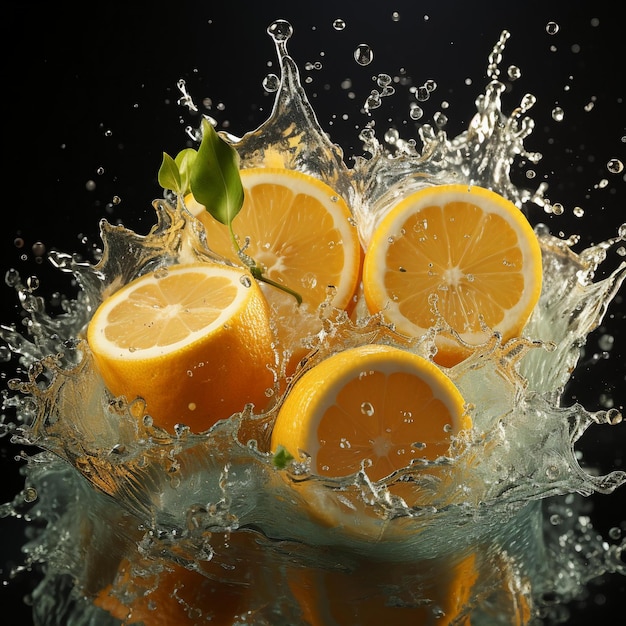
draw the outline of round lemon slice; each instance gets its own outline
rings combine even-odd
[[[495,330],[505,341],[520,334],[540,296],[542,281],[541,249],[532,227],[516,206],[495,192],[479,187],[456,184],[428,187],[412,194],[398,203],[381,222],[374,234],[365,255],[363,273],[364,294],[370,313],[378,312],[402,334],[421,337],[429,328],[439,325],[439,317],[471,347],[484,343]],[[442,334],[435,340],[438,350],[435,360],[442,365],[454,365],[468,356],[471,349]]]

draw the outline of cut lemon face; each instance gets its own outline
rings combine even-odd
[[[438,323],[432,300],[436,298],[435,307],[445,322],[468,344],[474,346],[485,342],[491,334],[483,329],[500,332],[504,341],[520,334],[540,296],[542,280],[541,250],[533,229],[517,207],[495,192],[475,186],[459,185],[441,185],[423,189],[411,194],[392,209],[375,231],[365,256],[363,272],[364,295],[370,312],[378,312],[401,333],[410,336],[420,336]],[[471,351],[449,337],[440,334],[435,342],[438,350],[435,360],[445,366],[454,365],[468,356]]]
[[[359,285],[362,254],[357,232],[347,204],[332,188],[316,178],[293,170],[272,168],[252,168],[240,170],[245,195],[244,204],[233,222],[233,229],[241,246],[263,269],[268,278],[297,292],[302,296],[303,302],[299,307],[292,296],[274,287],[261,285],[272,309],[281,347],[292,352],[287,370],[290,374],[307,350],[301,343],[302,338],[317,333],[321,328],[318,307],[329,299],[329,288],[332,292],[331,305],[339,309],[349,309]],[[227,227],[216,220],[191,197],[185,200],[188,209],[202,222],[206,230],[208,247],[236,264],[242,264],[234,249]]]
[[[435,459],[449,452],[451,435],[471,426],[470,418],[465,414],[463,398],[450,379],[433,363],[408,351],[385,345],[368,345],[345,350],[328,357],[303,374],[287,395],[276,419],[271,438],[271,449],[276,452],[281,445],[297,458],[303,454],[311,458],[311,472],[320,476],[339,477],[351,475],[364,467],[371,480],[379,480],[408,465],[415,459]]]
[[[124,395],[129,402],[140,396],[146,403],[146,410],[157,425],[170,430],[179,422],[197,432],[205,430],[218,421],[244,409],[246,403],[254,403],[258,411],[268,404],[267,390],[273,388],[275,359],[272,345],[274,338],[270,324],[268,305],[256,282],[246,271],[215,263],[203,263],[163,268],[136,279],[106,299],[96,311],[88,327],[87,338],[96,365],[107,387],[116,396]]]

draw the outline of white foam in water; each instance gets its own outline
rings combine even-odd
[[[531,614],[558,621],[562,605],[583,595],[589,581],[606,572],[626,574],[623,555],[626,542],[616,531],[609,543],[596,532],[585,512],[585,494],[610,493],[626,483],[623,470],[597,476],[582,467],[575,446],[586,431],[621,420],[618,410],[592,412],[579,405],[563,406],[561,397],[588,335],[597,328],[626,276],[625,263],[600,280],[595,278],[609,251],[624,244],[624,227],[612,238],[576,253],[573,241],[553,236],[542,223],[534,227],[543,251],[543,293],[522,338],[502,347],[496,338],[449,373],[472,409],[474,432],[441,470],[450,480],[437,483],[423,468],[412,466],[374,485],[363,472],[345,479],[321,479],[299,465],[276,470],[262,435],[249,443],[242,433],[262,433],[265,416],[239,415],[201,435],[182,430],[170,436],[135,418],[139,405],[111,404],[79,333],[109,286],[126,283],[145,269],[187,255],[210,255],[197,223],[165,198],[154,201],[157,223],[147,236],[105,222],[102,227],[103,256],[97,265],[77,262],[70,254],[50,252],[52,264],[75,277],[81,289],[76,299],[65,299],[63,315],[50,316],[34,285],[12,270],[6,275],[30,321],[28,333],[2,326],[0,336],[30,374],[10,382],[4,408],[16,410],[16,424],[4,424],[8,434],[41,450],[28,460],[25,490],[2,508],[3,515],[21,515],[48,523],[25,545],[25,565],[45,564],[45,576],[33,595],[36,624],[113,624],[112,618],[88,600],[113,581],[121,558],[134,554],[137,570],[174,561],[216,577],[215,567],[229,584],[249,583],[237,624],[301,624],[296,584],[302,575],[348,571],[362,576],[366,595],[390,594],[398,608],[425,606],[425,615],[436,624],[443,610],[431,579],[459,567],[473,583],[458,618],[470,616],[472,625],[525,623]],[[279,19],[267,29],[276,46],[281,71],[264,82],[276,100],[266,122],[242,136],[225,135],[238,150],[243,167],[263,165],[268,158],[325,180],[352,206],[363,246],[396,197],[425,185],[459,182],[489,187],[510,199],[523,211],[532,203],[556,215],[560,209],[544,197],[545,186],[530,190],[512,184],[510,170],[519,158],[535,163],[541,155],[527,151],[524,142],[533,130],[531,95],[525,95],[506,113],[501,64],[509,32],[503,32],[488,60],[487,84],[476,100],[476,110],[464,133],[448,138],[443,117],[419,126],[420,144],[392,127],[381,134],[372,122],[360,129],[361,153],[350,164],[319,124],[288,48],[292,32],[290,24]],[[402,339],[362,312],[357,322],[341,319],[314,339],[319,358],[331,349],[367,342],[375,332],[381,340],[402,344]],[[329,528],[308,517],[305,500],[336,508],[352,520],[345,531]],[[431,495],[428,506],[410,505],[390,497],[394,484],[413,480]],[[365,120],[401,82],[382,73],[363,107]],[[366,66],[376,52],[364,44],[355,47],[355,62]],[[424,102],[437,87],[433,80],[416,90],[416,102]],[[194,108],[193,99],[181,82],[181,103]],[[361,523],[350,511],[367,511]],[[333,27],[340,32],[346,26],[339,18]],[[615,529],[623,520],[623,512],[616,512]],[[376,582],[365,573],[376,567]],[[509,67],[508,76],[517,76],[520,69]],[[415,106],[406,115],[419,119]]]

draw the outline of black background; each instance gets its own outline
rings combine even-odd
[[[501,68],[516,64],[523,71],[503,109],[510,111],[528,91],[539,98],[531,113],[537,127],[525,145],[544,154],[533,182],[524,178],[522,170],[512,172],[515,181],[530,186],[549,181],[548,198],[565,206],[566,214],[556,219],[537,209],[529,215],[532,222],[546,221],[555,234],[582,234],[581,246],[612,237],[625,216],[626,196],[624,174],[610,174],[605,165],[613,157],[626,162],[624,40],[615,2],[394,2],[370,2],[237,2],[218,7],[212,2],[132,3],[5,3],[3,50],[3,201],[1,227],[2,272],[11,267],[41,279],[40,295],[48,298],[56,290],[71,294],[70,280],[35,255],[34,243],[90,258],[99,241],[98,221],[103,217],[146,233],[155,219],[150,200],[161,195],[156,179],[162,151],[174,154],[186,144],[185,125],[199,123],[178,104],[177,81],[182,77],[197,104],[210,97],[214,106],[206,111],[237,136],[255,127],[268,116],[274,97],[263,92],[262,79],[270,71],[278,73],[274,49],[265,28],[276,18],[289,19],[296,31],[288,47],[306,78],[305,87],[321,123],[348,156],[360,153],[357,129],[366,119],[357,110],[375,85],[370,77],[383,71],[395,76],[404,67],[416,86],[431,78],[439,85],[424,109],[427,122],[445,99],[451,136],[465,129],[475,110],[473,100],[485,88],[487,57],[503,28],[512,32]],[[624,406],[625,305],[621,294],[611,307],[601,330],[593,332],[567,395],[592,410],[605,408],[607,397],[620,409]],[[613,576],[604,587],[593,587],[593,601],[584,608],[576,606],[568,624],[588,624],[619,610],[626,587],[623,576]],[[587,458],[603,471],[624,467],[625,429],[620,427],[581,442]],[[595,527],[605,535],[612,524],[626,518],[624,488],[614,495],[593,497]],[[32,621],[22,599],[33,577],[0,587],[3,615],[15,612],[9,623],[28,625]],[[20,449],[1,439],[2,503],[12,498],[22,484],[14,457]],[[0,520],[0,578],[6,579],[6,562],[19,561],[20,529],[14,520]],[[384,102],[383,113],[376,113],[379,134],[389,118],[407,120],[409,95],[406,89]],[[0,285],[1,323],[19,322],[19,312],[12,290]],[[351,52],[363,41],[373,46],[375,61],[365,69],[354,62]],[[597,341],[607,331],[616,341],[607,358],[594,363],[593,355],[602,352]],[[339,83],[350,76],[357,99],[350,101]],[[555,105],[564,108],[566,118],[558,124],[550,116]],[[347,28],[339,32],[331,27],[335,18],[344,18]],[[556,35],[545,32],[549,20],[560,25]],[[577,204],[586,210],[583,219],[572,216]],[[305,64],[319,61],[323,69],[305,70]],[[612,253],[605,269],[615,267],[619,259]],[[401,126],[404,135],[411,135],[411,127]],[[95,181],[95,189],[87,190],[87,181]]]

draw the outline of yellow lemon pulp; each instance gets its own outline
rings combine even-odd
[[[402,334],[418,337],[439,323],[433,305],[448,325],[459,334],[462,341],[473,346],[486,342],[491,331],[500,332],[504,341],[520,334],[540,296],[542,280],[541,250],[531,226],[516,206],[495,192],[475,186],[459,185],[440,185],[419,190],[401,201],[386,215],[374,233],[365,255],[363,271],[364,294],[370,313],[378,312]],[[440,334],[435,342],[438,350],[435,360],[448,367],[468,357],[469,350],[450,338]]]
[[[406,350],[384,345],[364,345],[334,354],[305,372],[296,382],[281,406],[272,432],[271,443],[272,451],[283,445],[295,457],[302,451],[311,459],[311,471],[321,476],[338,477],[356,473],[365,462],[370,479],[378,480],[407,465],[417,458],[434,459],[448,452],[451,434],[471,426],[470,418],[465,414],[463,398],[450,379],[431,362]]]
[[[135,279],[105,300],[96,311],[88,327],[87,338],[96,365],[107,387],[116,396],[125,396],[129,402],[140,396],[146,403],[146,409],[156,425],[169,429],[182,422],[196,432],[206,430],[217,421],[243,409],[246,403],[254,403],[258,410],[266,407],[273,384],[275,361],[269,307],[255,280],[244,270],[215,263],[199,263],[163,268]]]
[[[233,229],[241,246],[263,269],[267,277],[294,290],[302,296],[303,302],[300,307],[291,295],[271,286],[261,285],[271,307],[281,348],[288,352],[287,374],[291,374],[308,349],[302,340],[318,332],[322,328],[318,307],[328,301],[336,309],[351,309],[360,280],[362,251],[350,211],[344,199],[325,183],[309,175],[297,171],[277,168],[249,168],[240,171],[245,196],[242,208],[233,221]],[[215,252],[237,264],[242,264],[235,250],[227,227],[213,218],[191,195],[184,200],[191,213],[201,220],[206,230],[208,246]]]

